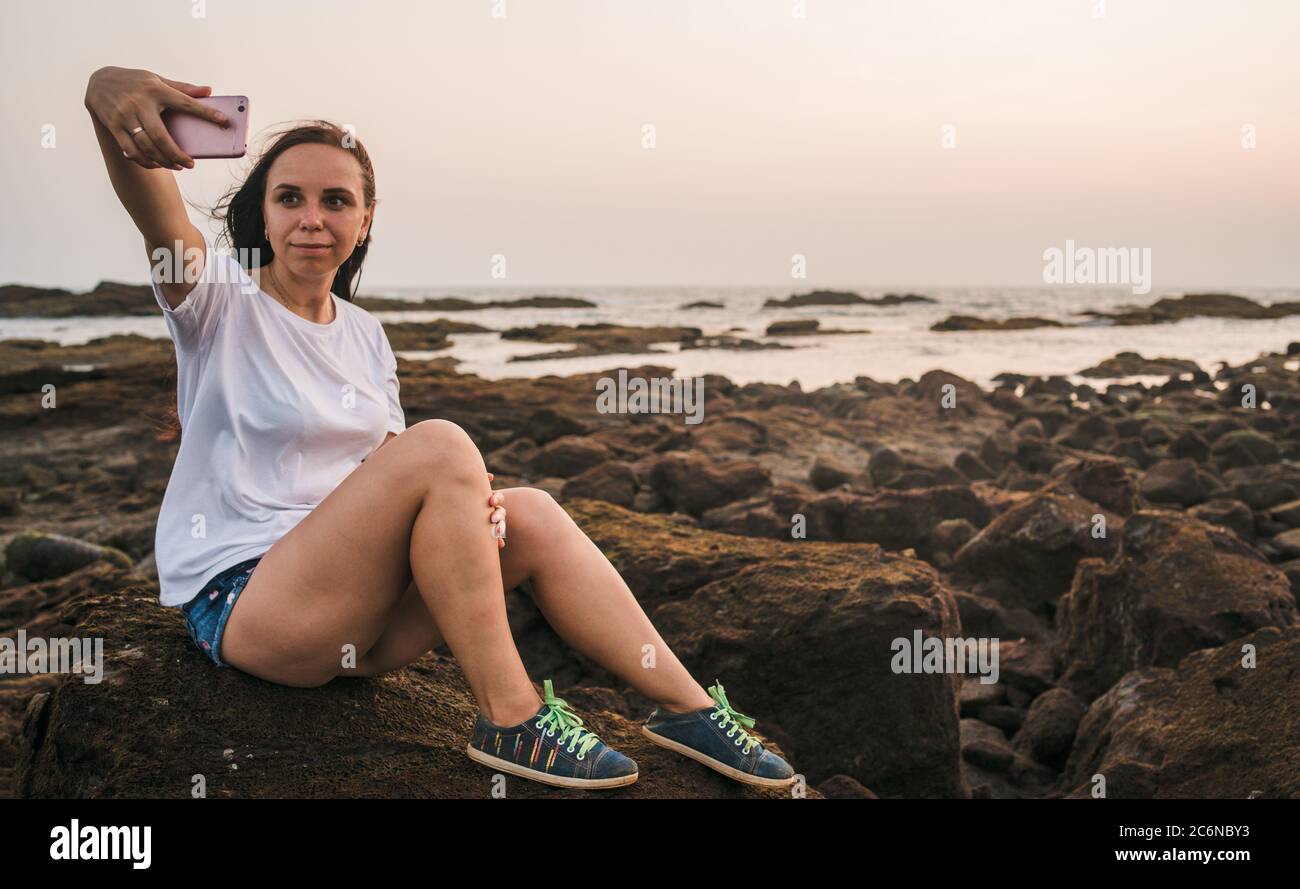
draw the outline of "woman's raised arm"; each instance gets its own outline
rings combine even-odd
[[[152,261],[156,248],[165,248],[170,258],[178,240],[182,245],[181,257],[204,254],[205,242],[201,232],[189,221],[179,189],[171,170],[193,167],[195,161],[182,151],[171,138],[161,120],[161,112],[165,107],[191,113],[223,125],[228,121],[223,114],[193,100],[210,93],[210,87],[169,80],[146,70],[104,67],[91,74],[84,102],[91,117],[114,191],[145,240],[146,252]],[[173,310],[193,288],[201,267],[173,282],[159,284]]]

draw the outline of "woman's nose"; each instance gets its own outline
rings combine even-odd
[[[314,205],[309,205],[305,209],[300,222],[305,227],[314,229],[322,227],[322,215],[318,206]]]

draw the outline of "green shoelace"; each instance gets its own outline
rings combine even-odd
[[[563,746],[568,742],[567,752],[574,753],[575,746],[578,751],[577,758],[581,760],[600,740],[594,733],[581,727],[583,723],[582,719],[568,707],[567,703],[554,695],[551,679],[545,679],[544,684],[544,703],[548,708],[548,712],[535,723],[537,728],[545,730],[548,736],[554,735],[556,728],[560,729],[559,746]]]
[[[747,732],[745,728],[754,728],[755,719],[733,709],[727,699],[722,684],[715,679],[715,685],[708,688],[708,694],[718,703],[718,708],[711,712],[709,719],[719,720],[719,725],[725,730],[729,724],[732,729],[726,733],[728,737],[735,737],[738,731],[737,746],[743,745],[743,754],[748,754],[753,747],[762,744],[759,740]]]

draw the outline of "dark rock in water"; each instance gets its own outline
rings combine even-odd
[[[1096,774],[1104,775],[1107,798],[1244,799],[1258,789],[1266,799],[1294,799],[1300,796],[1300,769],[1296,769],[1296,738],[1300,736],[1300,723],[1295,705],[1296,676],[1300,674],[1300,625],[1283,628],[1265,627],[1222,646],[1188,653],[1175,668],[1147,668],[1127,673],[1089,707],[1082,720],[1059,789],[1070,798],[1090,798]],[[1243,649],[1248,644],[1253,652],[1253,668],[1243,668]]]
[[[146,284],[128,284],[102,280],[89,292],[75,293],[59,288],[44,288],[13,284],[0,286],[0,317],[30,317],[63,318],[78,316],[139,316],[154,315],[159,311],[150,286]]]
[[[682,309],[710,308],[725,308],[725,304],[705,300],[701,300],[685,304],[679,307]]]
[[[779,349],[791,349],[796,347],[781,343],[761,342],[727,334],[706,336],[682,342],[680,348],[684,350],[705,349],[725,349],[741,351],[749,351]]]
[[[491,332],[491,329],[477,324],[450,321],[446,319],[437,319],[431,322],[384,322],[383,326],[393,351],[433,351],[449,348],[453,343],[448,335],[458,333],[476,333]]]
[[[426,298],[418,301],[368,296],[358,296],[354,302],[360,307],[372,312],[379,311],[469,311],[496,308],[594,308],[597,304],[581,298],[543,295],[507,300],[474,301],[456,297]]]
[[[1088,311],[1080,314],[1101,319],[1108,319],[1116,325],[1140,325],[1172,322],[1193,317],[1216,317],[1250,319],[1278,318],[1300,313],[1300,303],[1286,302],[1265,306],[1238,295],[1218,293],[1188,294],[1175,298],[1163,297],[1147,308],[1127,308],[1111,313]]]
[[[784,300],[769,299],[764,302],[763,308],[788,308],[821,305],[842,305],[867,304],[867,300],[856,293],[824,290],[817,290],[806,294],[795,294]]]
[[[32,339],[0,339],[0,371],[13,374],[0,389],[4,393],[39,391],[46,382],[63,388],[64,384],[78,382],[91,378],[103,378],[103,368],[150,359],[174,359],[174,347],[169,339],[145,337],[137,334],[115,334],[110,336],[94,338],[83,344],[63,345],[52,341]],[[32,371],[25,379],[17,375],[17,371]]]
[[[1067,396],[1074,390],[1074,386],[1067,378],[1057,375],[1046,377],[1035,377],[1026,387],[1025,396],[1043,395],[1056,395]]]
[[[931,325],[930,330],[938,332],[965,331],[999,331],[1022,330],[1049,327],[1061,327],[1068,326],[1057,321],[1036,317],[1015,317],[997,320],[983,319],[973,316],[953,315]]]
[[[1148,666],[1173,666],[1189,652],[1222,644],[1264,626],[1286,626],[1296,621],[1296,602],[1286,577],[1234,534],[1174,512],[1142,511],[1126,520],[1118,554],[1107,563],[1095,558],[1080,563],[1070,593],[1061,599],[1057,617],[1059,636],[1058,659],[1066,667],[1060,683],[1090,701],[1130,670]]]
[[[575,344],[574,349],[511,357],[511,362],[608,354],[656,352],[652,344],[670,342],[680,343],[699,339],[703,334],[699,328],[687,327],[640,327],[600,322],[579,324],[575,326],[545,324],[527,328],[510,328],[501,333],[502,340]]]
[[[1186,373],[1194,374],[1203,372],[1194,361],[1171,358],[1163,358],[1147,359],[1135,352],[1121,352],[1111,358],[1106,359],[1099,364],[1079,372],[1081,376],[1093,378],[1120,378],[1132,376],[1176,376]]]
[[[1019,730],[1011,740],[1014,749],[1035,760],[1058,770],[1064,767],[1076,735],[1078,725],[1087,707],[1076,695],[1064,688],[1052,688],[1035,698]]]
[[[868,334],[870,330],[856,329],[845,329],[821,328],[818,319],[797,319],[772,322],[766,329],[765,335],[770,336],[826,335],[833,334]]]
[[[1181,433],[1170,442],[1167,449],[1170,457],[1189,459],[1199,462],[1204,462],[1209,459],[1210,446],[1204,437],[1194,430],[1186,430]]]
[[[820,323],[817,319],[803,319],[801,320],[792,320],[776,321],[769,324],[765,331],[765,335],[772,336],[810,334],[817,333]]]
[[[1052,607],[1069,586],[1076,565],[1081,559],[1109,554],[1115,549],[1113,540],[1123,519],[1113,515],[1107,516],[1107,538],[1093,537],[1094,516],[1106,514],[1096,505],[1067,494],[1046,492],[1029,496],[996,517],[974,538],[956,553],[954,567],[977,578],[1004,580],[1015,595],[1003,604]]]
[[[922,295],[910,293],[902,294],[887,293],[883,296],[864,300],[869,304],[877,306],[893,306],[912,303],[934,304],[938,300]]]
[[[651,466],[649,482],[666,502],[692,515],[698,516],[706,510],[733,501],[760,495],[771,486],[769,471],[753,460],[719,462],[693,452],[669,452]]]
[[[47,580],[63,576],[96,561],[105,560],[129,570],[134,564],[127,554],[116,548],[97,545],[66,536],[39,532],[18,533],[9,543],[5,552],[7,569],[19,577],[31,581]]]

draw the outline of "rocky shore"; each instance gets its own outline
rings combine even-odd
[[[437,416],[460,424],[478,444],[498,488],[529,484],[552,492],[617,567],[666,639],[698,679],[718,679],[807,779],[810,797],[1086,798],[1103,775],[1107,797],[1300,797],[1300,466],[1300,345],[1241,365],[1204,368],[1124,352],[1093,370],[1095,385],[1007,372],[992,391],[940,370],[892,384],[865,378],[816,390],[704,376],[704,422],[692,426],[673,414],[605,414],[594,409],[599,373],[488,381],[439,362],[398,361],[408,425]],[[101,636],[106,644],[103,684],[59,674],[0,674],[0,796],[182,796],[201,772],[212,796],[485,796],[488,780],[462,753],[475,706],[462,676],[445,649],[387,677],[336,681],[318,690],[286,689],[212,666],[193,649],[177,610],[159,607],[152,563],[155,521],[177,446],[153,437],[175,383],[169,342],[115,337],[80,347],[0,342],[0,547],[0,635]],[[635,729],[650,707],[603,669],[561,643],[523,588],[506,592],[513,630],[531,676],[547,676],[602,734],[642,763],[642,780],[618,796],[763,796],[640,742]],[[951,672],[899,673],[890,646],[920,631],[925,637],[998,639],[999,681]],[[691,340],[690,329],[558,329],[517,332],[516,337],[598,350],[611,340],[642,353],[654,342]],[[459,330],[446,323],[393,327],[409,348],[434,348]],[[1159,384],[1101,381],[1118,372],[1165,378]],[[670,366],[631,367],[629,376],[672,377]],[[514,781],[514,795],[556,795]]]

